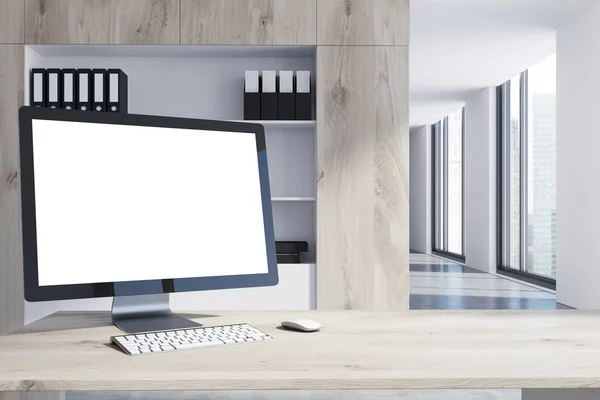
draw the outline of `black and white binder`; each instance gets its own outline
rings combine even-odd
[[[61,108],[62,87],[61,76],[61,69],[47,69],[48,88],[47,105],[48,108]]]
[[[311,82],[311,76],[310,71],[297,71],[296,76],[296,85],[295,108],[295,116],[296,120],[312,120],[312,105]]]
[[[77,69],[63,69],[61,78],[62,84],[62,91],[61,106],[63,109],[74,110],[76,109],[77,83]]]
[[[277,106],[278,118],[280,120],[295,120],[295,113],[294,72],[292,71],[280,71],[279,76],[278,107]]]
[[[92,69],[93,81],[93,96],[92,109],[98,112],[102,112],[106,111],[106,99],[107,101],[106,93],[107,81],[108,73],[106,69]]]
[[[37,107],[46,107],[47,101],[47,73],[46,69],[35,68],[31,69],[30,90],[30,106]]]
[[[276,71],[262,71],[262,81],[261,104],[261,120],[277,120],[277,86]]]
[[[108,112],[128,113],[128,77],[121,69],[108,69],[108,85],[106,86],[108,90],[107,97],[107,108]]]
[[[260,79],[258,70],[245,70],[244,95],[244,120],[260,120],[261,116],[260,96]]]
[[[77,110],[88,111],[92,109],[93,82],[91,69],[77,69],[77,88],[78,92],[77,101]]]

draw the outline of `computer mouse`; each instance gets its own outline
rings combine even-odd
[[[321,324],[313,320],[308,319],[304,318],[293,319],[287,320],[282,322],[281,325],[285,328],[297,331],[306,332],[313,332],[317,331],[321,328]]]

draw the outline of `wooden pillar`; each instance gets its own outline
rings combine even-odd
[[[409,203],[408,43],[409,6],[407,0],[373,0],[369,1],[330,0],[317,2],[317,283],[317,309],[408,310],[409,288]]]
[[[24,30],[23,21],[24,15],[23,0],[2,0],[0,4],[0,335],[21,328],[24,324],[24,305],[21,243],[20,194],[20,184],[18,146],[18,108],[24,104]]]

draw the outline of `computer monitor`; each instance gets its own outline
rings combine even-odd
[[[258,124],[99,112],[23,107],[19,110],[24,279],[26,300],[31,302],[103,297],[113,297],[112,322],[127,333],[187,328],[201,325],[170,312],[168,293],[277,285],[278,278],[264,127]]]

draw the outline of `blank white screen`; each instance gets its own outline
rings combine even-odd
[[[32,120],[35,188],[39,286],[253,274],[268,273],[268,268],[255,135],[243,133],[99,124],[60,121]]]

